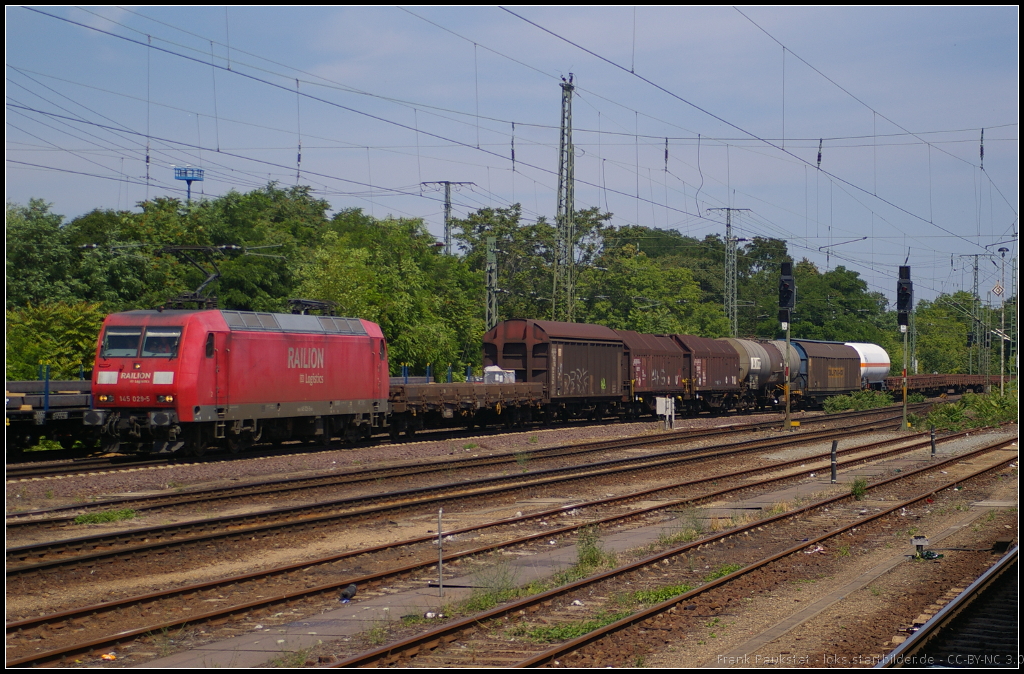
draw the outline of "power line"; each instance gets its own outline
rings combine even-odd
[[[548,29],[504,7],[500,8],[516,17],[598,59],[633,76],[664,93],[728,126],[776,149],[807,165],[812,165],[807,161],[771,142],[699,106],[645,77],[629,70],[623,66]],[[972,245],[979,246],[973,241],[924,218],[906,209],[855,184],[818,167],[822,173],[857,190],[869,195],[905,214],[955,236]]]

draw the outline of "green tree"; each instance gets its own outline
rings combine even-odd
[[[74,256],[63,227],[63,216],[49,212],[51,205],[39,199],[32,199],[26,207],[8,203],[6,207],[6,309],[30,304],[77,300],[85,290],[84,284],[72,274]]]
[[[919,371],[923,373],[966,373],[968,368],[967,337],[970,327],[961,317],[946,296],[941,296],[934,301],[922,301],[917,304],[914,313],[914,326],[917,330],[916,349]]]
[[[724,335],[727,328],[724,314],[719,306],[708,312],[711,306],[700,302],[701,292],[689,269],[675,267],[665,268],[634,248],[631,243],[617,249],[605,250],[596,267],[585,268],[580,275],[577,286],[580,297],[579,308],[580,320],[604,325],[617,329],[627,329],[647,333],[682,333],[716,337]]]
[[[37,378],[37,369],[40,364],[50,365],[50,379],[77,379],[82,365],[87,373],[91,371],[99,332],[105,313],[98,304],[80,302],[71,304],[58,302],[20,307],[6,310],[6,375],[8,380],[29,380]]]
[[[392,373],[397,374],[403,362],[410,364],[419,373],[430,363],[439,374],[450,363],[458,373],[464,364],[479,365],[482,330],[482,277],[471,272],[461,258],[441,254],[421,220],[373,220],[356,210],[339,213],[331,224],[331,230],[313,254],[311,261],[299,270],[299,290],[303,296],[337,302],[339,313],[363,318],[379,323],[388,341]]]

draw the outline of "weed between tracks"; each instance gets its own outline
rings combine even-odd
[[[525,625],[518,625],[507,631],[509,637],[524,637],[537,643],[558,642],[574,639],[631,615],[631,611],[613,612],[601,612],[591,620],[565,622],[561,624],[532,627]]]
[[[134,519],[136,516],[136,511],[131,509],[120,509],[122,510],[103,511],[105,512],[83,514],[78,516],[73,520],[74,524],[89,524],[106,523]]]
[[[723,577],[743,568],[743,564],[724,564],[705,576],[702,580],[706,583]]]
[[[617,562],[616,555],[604,552],[600,546],[600,534],[596,527],[586,527],[579,530],[577,540],[577,563],[565,570],[555,574],[552,582],[557,586],[567,584],[585,578],[601,568],[614,568]]]
[[[276,668],[294,668],[301,667],[307,663],[314,648],[309,647],[291,652],[286,652],[270,660],[269,666]]]

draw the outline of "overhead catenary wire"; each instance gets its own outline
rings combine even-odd
[[[728,126],[772,147],[802,162],[806,161],[796,155],[761,137],[725,119],[686,99],[645,77],[636,73],[629,73],[633,76],[664,93]],[[869,195],[909,216],[935,227],[947,233],[959,236],[956,233],[890,201],[832,173],[825,171],[830,178],[844,183],[857,190],[862,191]],[[505,11],[549,34],[556,38],[565,42],[616,68],[629,72],[625,67],[542,26],[505,7],[500,7]],[[962,240],[974,246],[979,245],[966,237],[960,236]]]
[[[592,181],[598,185],[599,194],[605,194],[605,199],[608,200],[609,193],[604,192],[603,188],[606,184],[610,185],[614,184],[612,180],[608,180],[607,184],[604,175],[604,168],[606,164],[610,171],[611,167],[611,164],[607,164],[607,161],[615,161],[610,156],[607,160],[603,157],[601,157],[599,162],[594,163],[592,165],[600,167],[599,178]],[[647,136],[640,129],[639,133],[636,129],[630,129],[631,133],[627,134],[634,136],[630,140],[634,146],[634,150],[638,147],[642,155],[643,152],[644,144],[645,141],[642,139]],[[671,201],[667,195],[665,199],[655,199],[651,198],[651,195],[646,195],[647,198],[643,200],[653,204],[653,202],[662,201],[663,204],[674,204],[678,205],[679,202],[675,199],[674,195],[679,191],[680,187],[678,183],[674,186],[670,184],[668,187],[673,188],[672,194],[673,198],[672,197]],[[642,161],[638,163],[634,161],[634,165],[631,172],[635,173],[634,179],[629,182],[634,182],[639,179],[640,171],[641,169],[646,167],[647,162]],[[615,142],[614,139],[610,138],[607,133],[602,133],[593,139],[599,142],[601,138],[604,138],[604,142],[611,146],[611,144]],[[540,181],[540,184],[538,185],[542,190],[551,188],[548,186],[543,186],[546,180],[538,174],[532,171],[534,177]],[[686,181],[679,180],[682,185],[681,189],[685,190],[687,196],[692,197],[693,195],[693,188],[685,188]],[[633,198],[636,198],[641,194],[650,190],[639,190],[635,185],[633,190],[629,190],[635,194],[629,195]],[[500,154],[506,155],[509,151],[511,143],[506,142],[504,147],[504,151]],[[210,133],[209,125],[203,128],[204,135],[211,137],[214,135]],[[664,134],[658,134],[657,139],[657,143],[665,143],[665,138]],[[685,177],[689,179],[690,177],[685,170],[677,173],[681,177]],[[507,138],[511,139],[513,135],[508,133],[508,127],[503,130]],[[715,170],[713,167],[710,176],[713,180],[717,177],[715,174]],[[681,144],[679,145],[684,145],[692,141],[684,140],[677,141]],[[413,127],[419,129],[424,128],[419,124],[414,124]],[[529,139],[524,141],[525,144],[529,144],[531,140],[535,141],[537,139]],[[199,145],[204,148],[208,145],[213,145],[208,143],[204,144],[200,143]],[[208,158],[212,155],[208,153],[204,153],[204,158]],[[696,207],[701,210],[704,206],[698,203]],[[485,170],[488,170],[494,166],[484,166]],[[374,164],[377,160],[377,154],[374,154]],[[519,167],[517,160],[516,165],[516,172],[518,172]],[[702,191],[700,194],[702,200],[705,195]],[[673,155],[673,163],[676,161],[677,157]],[[705,168],[705,173],[708,167],[706,164],[701,168]],[[205,126],[207,123],[207,120],[204,118],[203,122]],[[798,143],[797,141],[792,141],[795,147]],[[452,146],[458,146],[459,144],[453,142]],[[977,142],[977,136],[975,132],[975,138],[974,142]],[[584,147],[584,143],[580,142],[580,147]],[[616,210],[620,210],[621,206],[616,206]],[[602,131],[607,131],[609,130],[607,126]],[[532,136],[535,134],[527,133],[527,136]],[[366,144],[362,144],[362,148],[366,148]],[[840,193],[838,190],[836,193],[838,198]],[[787,138],[786,141],[788,144],[791,140]],[[648,179],[650,183],[649,177],[644,176],[644,179]],[[785,219],[785,217],[778,221],[783,222]],[[693,180],[690,180],[691,184],[697,181]],[[303,85],[302,89],[304,90],[307,88]],[[636,115],[634,115],[634,123],[636,120]],[[375,153],[378,151],[374,148],[373,152]],[[675,145],[676,141],[672,141],[673,145]],[[986,211],[988,208],[988,204],[986,204]],[[964,142],[962,141],[951,141],[954,142]],[[502,188],[499,187],[498,189],[500,192]],[[682,217],[689,217],[687,214]],[[63,143],[63,145],[67,146],[67,143]],[[306,80],[302,79],[303,84]],[[307,143],[307,145],[313,146],[311,144]],[[666,219],[667,222],[672,219]],[[519,137],[514,140],[518,141]],[[458,114],[466,114],[461,112]],[[669,137],[673,136],[669,133]],[[734,145],[734,146],[738,146],[738,143]],[[240,152],[244,154],[244,150]],[[837,209],[839,207],[837,201]],[[374,144],[371,143],[371,148]],[[326,172],[331,174],[331,171]],[[623,181],[619,180],[620,184]],[[527,157],[530,155],[523,155]],[[606,209],[608,205],[606,202]],[[439,153],[432,153],[435,154],[441,154]],[[776,206],[782,207],[777,204]],[[431,119],[431,123],[434,121]],[[516,124],[517,127],[520,124]],[[481,142],[480,144],[486,144]],[[236,151],[236,154],[240,153]],[[642,163],[645,166],[641,166]],[[374,170],[377,167],[375,165]],[[376,169],[374,173],[377,173]],[[707,177],[706,175],[701,177]],[[519,157],[516,158],[518,161]],[[511,122],[509,126],[511,127]],[[487,162],[482,162],[485,164]],[[672,153],[675,155],[675,152]],[[255,145],[254,143],[251,145]],[[461,146],[465,146],[464,144]],[[693,176],[694,178],[697,176]],[[215,115],[216,118],[216,112]],[[293,147],[294,150],[294,144]],[[731,196],[731,190],[730,193]]]

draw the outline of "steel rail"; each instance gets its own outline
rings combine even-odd
[[[152,632],[183,627],[188,624],[228,620],[251,611],[284,603],[291,603],[336,590],[352,582],[369,588],[422,570],[436,563],[432,559],[379,573],[305,589],[297,593],[275,596],[177,620],[135,629],[38,655],[32,662],[17,660],[18,664],[39,664],[101,647],[110,647]],[[97,614],[122,610],[147,603],[273,576],[392,548],[434,541],[435,537],[431,535],[351,552],[270,570],[164,591],[8,623],[6,627],[8,635],[50,624],[67,624]],[[685,499],[679,499],[621,514],[541,532],[494,544],[448,554],[443,558],[447,562],[503,548],[509,548],[569,533],[583,526],[597,526],[638,519],[659,510],[689,506],[733,492],[746,490],[799,477],[807,470],[797,474],[778,476],[755,483],[742,484]],[[667,491],[712,481],[716,482],[765,471],[777,472],[781,468],[829,458],[829,452],[757,468],[749,469],[648,489],[622,496],[568,505],[529,515],[476,525],[446,532],[450,535],[459,535],[497,526],[513,524],[560,515],[571,509],[586,509],[647,498],[660,491]],[[898,447],[867,457],[860,457],[842,462],[843,466],[867,461],[928,446],[928,440]],[[877,446],[902,442],[902,439],[873,442],[846,449],[842,453],[859,453]]]
[[[951,602],[942,608],[917,631],[895,649],[885,656],[875,668],[901,668],[905,666],[923,666],[915,658],[960,615],[966,610],[1006,573],[1016,571],[1019,545],[1015,545],[1002,558],[980,576]],[[1013,656],[1019,658],[1019,654],[1014,652]]]
[[[227,461],[297,454],[294,447],[278,448],[261,451],[251,451],[241,455],[194,457],[171,457],[159,459],[148,459],[142,456],[127,455],[96,459],[86,459],[89,465],[74,464],[67,467],[57,466],[52,472],[49,467],[7,466],[7,479],[42,479],[70,474],[87,474],[101,470],[118,470],[117,464],[125,464],[125,470],[140,467],[157,467],[175,464],[217,463]],[[694,436],[711,435],[723,433],[773,429],[779,425],[775,420],[768,422],[755,422],[747,424],[736,424],[720,429],[684,429],[664,435]],[[809,418],[800,422],[804,424],[814,424],[843,419],[850,419],[887,412],[890,408],[877,408],[869,410],[846,412]],[[458,437],[490,437],[503,434],[503,432],[467,435],[461,432],[453,433],[449,429],[448,433],[438,432],[442,435]],[[313,452],[324,451],[325,447],[306,445]],[[575,424],[575,427],[585,427],[590,424]],[[932,403],[919,403],[918,406],[925,407]],[[417,441],[424,441],[424,436],[420,434]]]
[[[499,456],[454,458],[441,463],[423,464],[409,464],[387,468],[369,468],[338,475],[275,480],[172,494],[126,497],[93,502],[88,504],[66,506],[7,514],[6,523],[8,533],[21,527],[72,522],[79,513],[114,508],[131,507],[136,510],[147,510],[248,495],[252,493],[263,495],[320,486],[345,485],[416,474],[507,464],[516,459],[513,454],[507,453]],[[670,433],[556,446],[530,450],[531,456],[537,460],[571,456],[630,447],[669,444],[689,439],[697,440],[722,435],[744,434],[758,430],[774,429],[778,423],[759,422],[754,424],[737,425],[706,430],[687,430]],[[62,512],[72,512],[76,514],[60,517],[39,517]]]
[[[531,610],[535,607],[580,589],[659,562],[664,559],[682,554],[691,549],[717,542],[751,529],[798,516],[815,509],[851,498],[848,493],[825,499],[798,509],[770,517],[753,524],[735,527],[706,538],[650,556],[628,565],[452,622],[429,632],[372,650],[332,665],[334,667],[353,667],[394,664],[406,653],[428,650],[457,639],[460,632],[476,629],[477,624]],[[533,660],[522,662],[520,666],[533,666],[552,661],[606,633],[625,627],[643,618],[666,610],[679,603],[770,562],[806,548],[811,542],[802,542],[798,545],[685,594],[681,595],[541,654]],[[978,449],[917,470],[904,472],[899,475],[868,486],[870,490],[985,453],[999,449],[1013,441],[1001,440]],[[951,481],[877,514],[865,517],[822,536],[820,540],[875,520],[971,478]],[[977,472],[981,475],[1007,463],[1001,463]]]
[[[275,535],[287,530],[298,531],[336,522],[340,519],[371,516],[383,508],[402,509],[442,503],[454,497],[492,496],[505,492],[618,474],[624,471],[644,471],[716,456],[706,454],[694,455],[695,450],[678,450],[649,456],[607,460],[583,466],[556,468],[525,475],[491,477],[455,484],[429,486],[385,494],[343,498],[323,503],[287,507],[166,526],[147,527],[119,533],[103,534],[7,548],[7,578],[78,563],[91,562],[173,546],[206,542],[217,539]],[[785,437],[731,444],[748,446],[743,451],[752,451],[796,442],[803,443],[842,435],[851,431],[850,427],[840,430],[826,430]],[[44,558],[48,555],[59,554],[72,548],[104,550],[68,558],[36,562],[26,560]],[[144,543],[130,549],[110,550],[113,545],[130,545],[134,540]],[[371,502],[377,504],[386,499],[391,502],[387,505],[368,506]],[[199,532],[192,535],[181,536],[182,532]],[[266,523],[267,519],[286,520]]]

